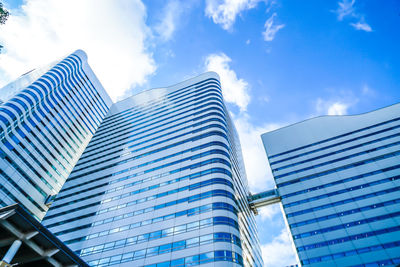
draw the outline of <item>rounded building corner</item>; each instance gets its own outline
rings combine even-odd
[[[220,77],[218,73],[214,71],[207,71],[209,72],[205,72],[204,75],[206,75],[210,77],[210,78],[214,78],[218,80],[219,81],[220,81]]]
[[[81,58],[83,62],[84,61],[87,61],[88,57],[86,52],[85,51],[81,49],[77,49],[74,53],[73,51],[73,54]]]

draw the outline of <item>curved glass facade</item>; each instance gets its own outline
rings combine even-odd
[[[224,104],[218,75],[214,73],[207,73],[171,87],[147,90],[112,105],[58,196],[53,203],[43,222],[48,228],[92,266],[192,266],[201,264],[205,266],[263,266],[254,217],[247,204],[248,188],[237,134]]]
[[[304,266],[394,266],[400,264],[400,133],[400,103],[379,110],[355,116],[328,116],[315,118],[265,134],[262,137],[282,202],[287,223],[290,229],[300,262]]]
[[[79,50],[57,63],[53,63],[44,68],[27,73],[15,82],[0,90],[2,98],[0,110],[0,196],[3,206],[19,202],[40,221],[48,209],[46,202],[52,199],[59,191],[71,172],[76,163],[111,106],[111,100],[89,67],[85,53]]]

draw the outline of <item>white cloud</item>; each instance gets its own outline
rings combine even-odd
[[[285,25],[285,24],[274,25],[274,18],[275,18],[277,14],[275,13],[273,13],[270,18],[266,21],[264,27],[265,27],[265,31],[263,32],[263,36],[265,41],[271,41],[275,38],[275,34],[281,29],[286,26]]]
[[[261,245],[262,253],[265,266],[270,267],[279,267],[293,265],[296,263],[296,259],[294,255],[294,251],[292,245],[289,234],[285,227],[281,233],[277,236],[269,243]]]
[[[162,17],[161,17],[159,22],[154,28],[155,30],[158,34],[163,40],[163,41],[167,41],[171,39],[173,35],[173,34],[176,30],[176,28],[179,23],[180,18],[186,9],[188,9],[188,6],[181,2],[176,0],[171,0],[173,1],[168,2],[166,6],[163,8]]]
[[[228,56],[223,53],[213,54],[208,55],[205,61],[205,67],[206,71],[214,71],[219,74],[221,80],[222,86],[223,95],[226,102],[232,103],[238,106],[241,111],[245,111],[250,101],[249,89],[249,85],[246,81],[242,79],[238,79],[236,73],[230,68],[229,64],[232,60]]]
[[[347,104],[338,102],[336,102],[332,104],[328,107],[328,115],[343,115],[347,114],[347,110],[349,106]]]
[[[132,87],[144,84],[149,76],[155,71],[156,66],[151,54],[146,47],[147,41],[151,36],[151,32],[145,23],[146,17],[146,8],[140,0],[133,1],[127,0],[116,1],[110,0],[89,0],[85,1],[73,0],[32,0],[24,3],[21,10],[13,10],[6,24],[0,27],[0,43],[5,46],[0,57],[0,87],[27,71],[61,58],[77,49],[83,49],[88,55],[89,63],[105,88],[114,100],[121,97]]]
[[[256,193],[264,190],[271,189],[275,186],[272,175],[264,149],[260,135],[266,132],[271,131],[284,126],[284,124],[271,124],[256,125],[252,123],[251,118],[245,110],[250,101],[249,83],[243,79],[238,79],[236,73],[229,64],[231,60],[224,53],[209,55],[205,62],[205,69],[217,72],[220,76],[223,93],[225,101],[235,104],[241,109],[235,114],[231,112],[231,115],[239,136],[247,177],[251,193]],[[262,245],[263,258],[266,266],[282,266],[295,264],[296,260],[291,246],[291,242],[285,229],[281,233],[272,240],[272,242]],[[274,220],[280,212],[280,205],[272,205],[259,210],[261,220],[267,224]],[[267,96],[264,96],[267,102]]]
[[[206,16],[212,19],[215,24],[220,24],[224,30],[231,30],[237,16],[242,12],[253,8],[257,5],[260,0],[206,0],[206,6],[205,10]]]
[[[256,7],[258,3],[263,0],[206,0],[206,6],[205,10],[206,16],[212,19],[215,24],[219,24],[224,29],[229,31],[233,29],[232,28],[237,16],[241,14],[243,11],[251,9]],[[276,33],[285,26],[284,24],[274,25],[274,19],[277,14],[273,13],[267,20],[264,25],[265,31],[262,33],[265,41],[272,41],[274,38]],[[270,5],[267,9],[267,13],[275,3],[274,1],[270,1]],[[249,39],[246,43],[247,44],[251,43]],[[266,0],[263,2],[267,2]]]
[[[343,0],[340,2],[339,0],[338,4],[339,6],[336,12],[338,16],[338,20],[342,21],[344,17],[348,16],[352,16],[356,13],[354,13],[355,9],[354,8],[355,0],[350,0],[352,1],[347,0]]]
[[[372,30],[371,26],[364,22],[359,21],[355,23],[350,23],[350,25],[354,27],[354,28],[358,30],[362,30],[368,32],[372,32]]]
[[[354,20],[356,20],[356,22],[352,23],[350,23],[351,26],[357,30],[363,30],[361,31],[371,32],[373,31],[371,26],[365,22],[364,15],[357,13],[354,6],[355,4],[355,0],[343,0],[338,2],[338,8],[335,12],[337,13],[338,19],[340,21],[341,21],[346,17],[350,17]]]
[[[262,221],[272,221],[277,214],[281,214],[281,210],[279,205],[277,204],[273,205],[270,205],[260,208],[258,211]]]
[[[238,78],[236,73],[230,66],[231,59],[223,53],[212,54],[207,57],[205,61],[205,69],[208,71],[214,71],[219,74],[221,82],[222,90],[225,101],[236,105],[241,110],[236,114],[231,113],[233,120],[239,135],[249,185],[252,192],[257,192],[268,189],[273,188],[274,184],[265,151],[264,150],[260,135],[263,133],[276,129],[283,126],[283,124],[272,124],[254,125],[249,115],[246,111],[247,107],[250,102],[250,87],[247,81]]]
[[[320,98],[318,98],[316,102],[316,111],[318,115],[346,115],[348,109],[352,104],[348,102],[346,102],[339,100],[335,101],[329,100],[324,100]]]
[[[248,180],[250,189],[251,192],[256,193],[264,190],[271,189],[275,186],[270,168],[268,162],[268,161],[260,135],[266,132],[282,127],[282,124],[268,124],[257,126],[251,123],[250,118],[247,113],[243,113],[233,117],[234,123],[238,132],[241,144],[242,151]]]
[[[372,97],[376,96],[376,91],[374,89],[370,88],[368,84],[364,84],[362,88],[361,87],[361,91],[362,95]]]
[[[259,99],[260,100],[266,103],[269,103],[270,101],[269,97],[267,96],[260,96]]]

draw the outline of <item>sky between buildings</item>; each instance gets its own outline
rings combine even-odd
[[[315,116],[355,114],[366,112],[399,102],[400,92],[400,0],[323,0],[204,0],[34,0],[28,1],[8,0],[2,2],[11,13],[6,25],[0,25],[0,42],[4,47],[0,56],[0,87],[32,69],[63,57],[79,48],[87,52],[90,65],[115,102],[145,89],[171,85],[210,70],[220,74],[225,99],[240,135],[249,183],[253,193],[274,187],[260,137],[262,133]],[[275,205],[262,210],[257,218],[264,259],[266,266],[283,266],[295,263],[295,258],[279,206]]]

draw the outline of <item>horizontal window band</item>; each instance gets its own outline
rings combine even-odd
[[[362,132],[366,130],[374,128],[393,122],[399,121],[400,120],[400,116],[399,118],[396,118],[376,124],[363,128],[350,132],[330,138],[317,142],[307,145],[290,150],[277,154],[269,156],[267,157],[270,159],[280,156],[297,151],[303,149],[318,145],[323,143],[337,139],[343,137],[351,135],[357,133]]]
[[[324,176],[333,173],[345,170],[364,165],[374,162],[375,162],[400,155],[400,151],[397,151],[389,153],[365,160],[360,161],[352,163],[332,169],[303,177],[288,181],[287,182],[277,183],[278,188],[286,186],[291,185],[304,181]]]
[[[146,106],[146,112],[141,111],[119,118],[119,120],[105,126],[101,125],[101,127],[96,133],[96,141],[104,137],[105,133],[108,137],[110,131],[114,130],[116,126],[120,127],[129,126],[128,128],[134,126],[146,123],[149,120],[143,121],[144,119],[153,118],[153,119],[160,118],[185,109],[189,109],[187,107],[195,104],[190,102],[195,102],[197,105],[201,103],[205,103],[209,101],[214,100],[222,104],[222,96],[219,90],[214,86],[210,86],[211,89],[205,90],[193,96],[189,96],[185,98],[175,102],[171,99],[167,98],[170,103],[167,105],[164,103],[155,107],[151,105]],[[192,111],[197,108],[191,108]],[[109,130],[106,132],[104,131]]]
[[[225,190],[213,190],[202,193],[190,196],[166,203],[161,204],[144,209],[139,210],[134,213],[140,214],[160,209],[170,206],[188,202],[188,203],[201,200],[201,199],[208,198],[215,196],[224,196],[229,198],[235,201],[233,194]],[[100,201],[70,209],[68,211],[60,212],[52,215],[46,216],[45,220],[57,217],[77,211],[84,209],[101,205]],[[128,207],[128,206],[136,204],[136,202],[131,204],[129,202],[119,205],[110,207],[106,209],[98,210],[95,214],[101,214],[107,212],[124,208]],[[57,235],[57,233],[54,234]]]
[[[323,221],[348,215],[360,212],[388,206],[389,206],[400,203],[400,198],[392,200],[383,202],[382,202],[375,204],[365,206],[358,208],[352,209],[337,213],[319,217],[299,222],[295,223],[289,224],[289,227],[292,228],[303,226],[305,225]]]
[[[400,231],[400,226],[393,226],[395,227],[391,227],[378,230],[361,233],[353,235],[350,235],[339,238],[333,239],[326,241],[311,244],[297,247],[297,251],[305,251],[322,247],[329,246],[337,244],[341,244],[345,242],[367,238],[384,234],[389,233]]]
[[[102,151],[97,151],[97,153],[91,153],[88,155],[82,155],[79,162],[76,166],[79,166],[88,162],[90,162],[101,157],[91,158],[87,160],[82,160],[89,157],[96,156],[101,153],[105,151],[109,151],[113,149],[118,148],[118,150],[113,151],[111,154],[126,150],[133,146],[126,147],[127,144],[136,142],[146,137],[149,137],[172,128],[192,122],[199,120],[197,119],[207,118],[208,119],[189,125],[190,126],[181,127],[177,130],[173,132],[169,132],[160,136],[157,138],[152,138],[145,141],[144,142],[150,141],[154,139],[176,133],[176,132],[195,127],[211,122],[219,122],[224,125],[226,125],[225,121],[219,118],[208,118],[208,117],[213,116],[218,116],[222,118],[222,114],[215,112],[211,112],[177,124],[172,125],[169,127],[156,132],[151,133],[132,139],[131,138],[144,133],[148,133],[148,131],[159,129],[156,127],[138,132],[134,132],[134,133],[117,140],[116,141],[113,137],[112,141],[97,147],[96,146],[96,150],[107,147],[107,148]],[[128,139],[130,139],[122,144],[112,145],[121,142]],[[126,135],[125,133],[120,136]],[[138,144],[143,143],[142,141]],[[182,119],[178,119],[178,121]],[[109,147],[111,145],[114,146]]]
[[[138,250],[130,252],[138,259],[143,258],[154,256],[181,250],[193,247],[197,247],[202,245],[219,242],[224,242],[233,244],[241,248],[241,243],[239,238],[235,235],[230,233],[220,232],[216,232],[211,234],[199,236],[183,240],[152,247],[145,249]],[[104,245],[103,249],[97,251],[87,252],[83,249],[79,254],[81,257],[103,252],[119,248],[137,244],[139,242],[135,242],[132,237],[131,239],[125,239],[114,242],[110,242]],[[106,247],[107,244],[110,247]]]
[[[393,176],[395,177],[391,177],[382,179],[372,182],[363,184],[332,192],[328,193],[324,193],[323,195],[319,195],[314,197],[301,199],[301,200],[289,203],[283,205],[285,209],[286,208],[318,200],[330,197],[348,192],[351,192],[373,186],[389,182],[393,182],[399,180],[400,176]]]
[[[350,227],[355,227],[361,225],[379,221],[388,219],[398,217],[400,216],[400,212],[395,212],[393,213],[389,213],[382,215],[356,221],[350,222],[344,224],[336,225],[329,227],[316,229],[312,231],[306,232],[299,234],[293,235],[293,239],[297,239],[309,237],[311,236],[329,232],[342,229],[346,229]]]
[[[400,164],[381,169],[376,170],[358,175],[353,176],[340,180],[335,181],[327,184],[324,184],[313,187],[298,191],[282,195],[281,196],[282,199],[285,199],[294,196],[311,192],[332,186],[345,183],[363,178],[364,178],[375,175],[380,174],[394,170],[400,169]]]
[[[215,159],[217,160],[210,159],[193,165],[189,165],[189,167],[181,168],[180,168],[176,170],[167,172],[160,174],[147,177],[142,180],[138,181],[145,182],[161,178],[163,176],[164,176],[179,172],[179,171],[189,169],[193,169],[211,164],[217,163],[221,163],[229,167],[230,169],[231,165],[228,162],[222,159]],[[112,177],[112,175],[108,175],[100,177],[91,179],[91,180],[72,186],[62,190],[62,192],[68,191],[73,189],[93,183],[107,178]],[[132,174],[134,175],[130,175],[118,178],[114,180],[111,180],[107,183],[112,184],[117,183],[137,176],[136,174]],[[218,169],[219,174],[220,173],[224,173],[232,177],[232,173],[229,171],[225,169],[221,168],[213,168],[213,170]],[[197,173],[192,174],[197,176]]]
[[[130,227],[134,228],[167,220],[177,218],[183,216],[192,216],[215,210],[225,210],[231,212],[237,216],[238,210],[233,206],[227,203],[223,202],[213,202],[215,203],[203,205],[177,212],[154,218],[143,221],[140,221],[130,225]],[[113,217],[87,224],[77,227],[72,228],[58,232],[57,235],[60,235],[80,230],[87,228],[96,226],[112,222],[118,221],[123,219],[133,217],[135,212],[130,212]],[[81,239],[77,241],[74,239],[73,243],[76,242],[83,240]]]
[[[120,149],[116,152],[119,154],[119,155],[100,161],[95,160],[104,158],[104,155],[94,158],[91,159],[86,161],[80,162],[82,160],[79,160],[79,164],[75,165],[74,172],[74,173],[100,164],[103,163],[108,162],[111,160],[117,159],[122,157],[126,157],[127,155],[132,154],[136,152],[138,152],[138,150],[126,151],[127,149]],[[133,159],[138,158],[156,153],[161,151],[167,149],[183,144],[187,142],[189,142],[194,139],[192,138],[188,138],[190,139],[183,140],[174,144],[172,144],[162,147],[160,147],[152,151],[147,152],[143,154],[132,157]],[[76,167],[89,162],[93,163],[92,164],[92,165],[79,168]],[[205,122],[201,122],[201,124],[197,125],[193,125],[183,128],[190,128],[201,125],[207,121],[203,121]],[[218,119],[214,120],[210,119],[207,122],[207,123],[211,121],[218,121]],[[173,134],[177,132],[175,131],[174,132],[170,132],[167,134]],[[115,153],[115,152],[113,152],[107,155],[108,156],[109,156]],[[118,152],[122,152],[121,151],[125,151],[123,154],[118,153]],[[139,151],[144,149],[142,146]],[[142,139],[140,138],[136,139],[134,141]],[[177,138],[174,135],[173,139]],[[156,137],[157,140],[160,137]],[[129,158],[125,160],[129,160],[131,158]],[[225,134],[226,138],[224,139],[227,139],[227,137]],[[145,142],[149,141],[151,140],[145,140],[147,141]]]
[[[342,149],[331,152],[318,156],[294,163],[276,168],[272,168],[273,172],[292,167],[313,161],[344,152],[361,147],[372,144],[382,141],[400,136],[400,133],[390,135],[360,144],[355,145]],[[399,128],[400,128],[400,124],[399,126],[392,127],[379,131],[379,133],[380,133],[393,130]],[[306,154],[302,154],[297,157],[301,157],[305,155]],[[367,135],[371,137],[372,134]],[[325,149],[326,148],[321,148],[321,150]],[[308,152],[307,152],[307,154],[312,154]],[[375,134],[373,135],[378,134],[378,133],[373,133]],[[349,140],[345,142],[350,142]],[[359,140],[360,138],[356,139]]]
[[[126,113],[131,113],[138,110],[141,112],[146,111],[142,109],[138,109],[137,107],[134,107],[112,115],[105,118],[104,123],[102,127],[105,127],[115,122],[114,120],[119,118],[119,117],[127,115]],[[155,101],[150,101],[146,103],[146,107],[148,105],[160,105],[157,103],[162,103],[163,105],[163,101],[166,97],[168,99],[172,97],[176,97],[177,95],[181,95],[180,97],[184,97],[181,94],[185,94],[186,93],[185,89],[189,89],[190,90],[192,89],[193,85],[190,85],[190,86],[183,88],[180,89],[167,94],[163,100]],[[208,82],[212,79],[210,79],[203,81],[206,82],[200,86],[204,86],[208,84],[215,84],[218,89],[220,89],[220,87],[219,83],[213,82]],[[194,89],[204,89],[201,87],[197,87],[199,88],[193,88]],[[99,130],[103,130],[101,129],[99,128]]]
[[[349,198],[342,200],[330,203],[315,207],[307,209],[305,209],[295,212],[285,214],[287,218],[289,218],[301,215],[308,213],[315,212],[320,210],[329,208],[333,207],[350,203],[353,203],[357,201],[366,199],[374,197],[391,193],[400,191],[400,186],[396,187],[394,187],[387,189],[367,194],[361,195],[357,197]]]
[[[124,140],[126,140],[135,136],[137,134],[133,134],[126,137],[123,137],[119,139],[115,139],[115,135],[111,142],[102,143],[100,146],[97,146],[93,148],[90,148],[90,143],[89,146],[85,149],[85,153],[81,156],[81,160],[103,152],[115,148],[119,148],[126,145],[131,143],[135,143],[135,144],[128,147],[129,148],[139,145],[134,142],[138,141],[135,139],[127,141]],[[216,114],[217,112],[216,111],[220,112],[220,109],[216,107],[211,107],[200,111],[193,115],[197,115],[210,111],[214,111],[204,115],[205,116],[210,116],[214,115],[223,118],[222,114]],[[116,143],[122,142],[122,140],[126,142],[122,144],[118,144],[111,147],[107,147],[109,146]],[[203,115],[192,119],[194,121],[198,118],[203,117]],[[143,141],[138,144],[140,144],[144,142],[149,142],[147,141]],[[103,149],[103,151],[96,151],[100,149]],[[150,139],[148,141],[152,141],[154,138]],[[223,129],[227,131],[226,127]],[[121,136],[125,135],[126,134],[122,134]],[[188,117],[192,117],[190,116],[185,116]]]
[[[204,100],[205,101],[211,101],[206,104],[202,105],[197,108],[191,109],[192,113],[190,113],[186,110],[182,112],[173,114],[166,114],[158,117],[150,116],[147,121],[134,124],[130,122],[123,125],[119,125],[111,131],[106,132],[104,136],[98,138],[97,131],[96,134],[97,138],[92,139],[91,142],[87,148],[87,153],[98,149],[97,145],[104,143],[104,139],[108,140],[112,137],[113,142],[120,141],[126,139],[126,137],[118,139],[117,138],[136,131],[141,129],[144,130],[149,127],[153,127],[149,129],[158,129],[163,126],[169,126],[171,123],[203,113],[207,111],[214,110],[218,111],[224,114],[221,102],[216,102],[212,100],[214,99]],[[173,119],[172,121],[164,122],[169,119]],[[157,128],[152,126],[157,125]],[[225,118],[222,116],[223,120]],[[116,133],[114,131],[115,129]]]
[[[165,163],[156,167],[151,168],[135,174],[137,175],[148,173],[160,169],[175,165],[183,162],[188,161],[194,160],[198,158],[205,157],[208,155],[216,154],[217,155],[223,155],[230,159],[230,155],[225,151],[220,149],[211,149],[211,150],[190,156],[182,159],[167,163]],[[82,177],[90,175],[101,171],[109,169],[115,166],[117,166],[113,164],[100,168],[75,176],[68,178],[69,181],[81,178]],[[111,174],[106,175],[108,176],[114,176],[143,167],[144,167],[150,164],[147,163],[142,163],[142,164],[130,167]],[[220,143],[225,149],[226,145],[221,142]],[[157,160],[157,162],[164,160],[166,159],[162,158]],[[180,155],[180,152],[177,154]]]
[[[221,178],[215,178],[183,187],[180,187],[175,189],[149,196],[148,197],[135,200],[138,203],[148,201],[159,198],[176,193],[188,190],[192,190],[211,185],[216,184],[221,184],[229,186],[233,189],[233,184],[229,181],[225,179]],[[140,193],[145,192],[156,189],[161,187],[154,185],[149,187],[148,187],[129,192],[116,196],[110,198],[102,199],[100,204],[102,204],[132,196]],[[56,206],[52,206],[52,210],[59,208],[65,207],[72,204],[76,203],[96,197],[105,195],[106,192],[100,192],[95,194],[94,194],[68,202]]]
[[[124,244],[136,244],[150,241],[163,238],[170,236],[174,236],[192,231],[197,230],[208,227],[218,225],[227,225],[239,230],[239,226],[236,220],[226,217],[212,217],[205,219],[201,220],[179,225],[143,234],[130,236],[126,238],[115,241],[102,244],[96,244],[96,246],[88,247],[81,250],[81,256],[89,254],[86,253],[95,253],[102,252],[104,248],[110,249],[111,246],[117,244],[120,246]],[[102,232],[92,233],[88,236],[81,237],[79,241],[83,240],[87,240],[95,238],[113,234],[132,229],[130,226],[135,226],[135,224],[131,224],[115,228],[108,230]],[[75,243],[70,240],[68,243],[69,244]]]
[[[345,257],[372,252],[387,249],[400,247],[400,241],[394,241],[396,242],[391,242],[377,245],[360,248],[352,250],[345,251],[343,252],[326,255],[319,257],[315,257],[303,260],[301,260],[302,264],[312,264],[314,263],[326,261],[340,258]]]
[[[212,251],[200,254],[193,255],[188,257],[176,259],[164,262],[142,266],[140,267],[170,267],[195,266],[208,263],[225,261],[234,263],[240,266],[243,266],[243,259],[241,255],[235,252],[229,251],[218,250],[216,251]],[[101,258],[102,262],[99,260],[90,261],[89,264],[94,267],[99,266],[104,266],[104,264],[115,264],[133,261],[133,260],[137,259],[132,255],[134,254],[127,253],[116,256],[117,260],[112,260],[111,257],[107,258]]]
[[[293,174],[297,174],[308,170],[315,169],[319,168],[320,167],[333,164],[342,161],[351,159],[359,156],[364,155],[396,146],[400,145],[400,141],[398,141],[392,143],[377,147],[376,147],[363,151],[349,155],[335,159],[327,161],[307,167],[306,167],[286,173],[278,175],[274,175],[274,179],[279,179]]]

